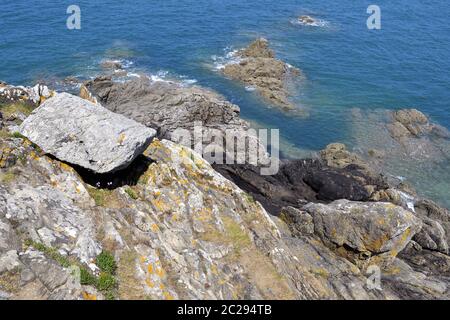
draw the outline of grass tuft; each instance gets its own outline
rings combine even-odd
[[[102,272],[104,272],[114,275],[117,268],[117,266],[114,257],[112,254],[106,251],[104,251],[98,255],[96,260],[96,264]]]
[[[125,191],[128,195],[131,198],[135,200],[137,200],[139,198],[137,194],[132,188],[129,187],[125,189]]]

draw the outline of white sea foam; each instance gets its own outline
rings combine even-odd
[[[127,72],[127,77],[140,77],[140,75],[136,73],[132,72]]]
[[[184,79],[183,81],[182,79],[182,84],[188,86],[193,85],[198,82],[197,81],[196,79]]]
[[[322,19],[315,19],[314,17],[314,22],[312,23],[308,23],[304,22],[297,18],[296,19],[292,19],[290,22],[294,25],[298,25],[308,27],[327,27],[331,24],[327,21]]]
[[[413,212],[415,212],[415,199],[413,196],[401,191],[398,191],[402,199],[408,208]]]
[[[224,69],[227,65],[232,64],[237,64],[241,62],[243,60],[237,55],[238,51],[239,50],[235,50],[230,47],[224,48],[225,54],[226,55],[222,56],[213,55],[211,58],[213,61],[214,69],[216,70],[220,70]]]
[[[150,81],[151,82],[161,82],[172,83],[176,83],[182,86],[190,86],[198,82],[197,81],[196,79],[191,79],[186,76],[182,75],[174,75],[169,72],[170,71],[161,70],[153,74],[148,74],[147,77]]]

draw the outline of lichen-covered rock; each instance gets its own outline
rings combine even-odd
[[[47,99],[54,95],[54,92],[50,90],[47,86],[41,84],[37,84],[33,87],[14,86],[4,83],[0,83],[0,104],[21,103],[26,103],[32,105],[36,107]]]
[[[407,140],[413,138],[417,138],[428,135],[433,135],[442,138],[449,138],[450,134],[447,129],[432,122],[423,113],[416,109],[403,109],[392,112],[392,122],[388,124],[388,128],[393,138],[403,143],[407,143]]]
[[[59,159],[91,170],[98,173],[112,172],[128,166],[136,157],[142,153],[156,135],[156,131],[146,127],[120,115],[111,112],[102,107],[75,96],[65,93],[61,93],[46,101],[29,116],[20,126],[20,132],[43,150]]]
[[[287,109],[293,109],[294,105],[289,100],[289,93],[286,87],[286,81],[301,74],[299,70],[275,58],[274,52],[269,48],[268,41],[263,38],[259,38],[246,48],[239,51],[235,54],[241,59],[238,63],[229,63],[222,70],[225,75],[231,78],[242,82],[248,85],[255,87],[258,92],[267,100],[277,106]]]
[[[424,248],[432,250],[441,252],[448,255],[449,246],[448,248],[446,233],[444,229],[441,224],[437,221],[426,217],[421,217],[423,225],[421,231],[414,236],[414,241],[415,241]]]
[[[421,112],[415,109],[402,109],[404,110],[394,111],[393,116],[394,120],[403,126],[409,133],[413,135],[418,136],[429,130],[429,122],[427,117]]]
[[[309,235],[314,233],[314,222],[312,216],[306,212],[305,212],[293,207],[287,207],[282,209],[280,217],[288,225],[291,230],[293,236]]]
[[[421,218],[424,223],[424,226],[421,231],[413,239],[424,248],[425,248],[443,253],[449,255],[450,239],[450,212],[446,209],[439,206],[435,203],[429,200],[421,199],[415,203],[414,208],[417,216]]]
[[[416,297],[448,298],[446,287],[445,267],[449,265],[447,256],[426,249],[399,259],[409,264],[392,262],[389,275],[384,268],[381,273],[381,291],[367,286],[369,274],[331,246],[327,247],[311,230],[313,214],[292,208],[284,221],[268,214],[261,204],[213,169],[201,156],[190,149],[168,141],[154,140],[142,157],[147,157],[142,173],[133,179],[126,178],[127,185],[112,186],[110,190],[97,188],[87,183],[95,184],[95,178],[103,179],[103,175],[96,175],[66,164],[38,152],[26,139],[13,138],[23,143],[17,143],[19,161],[0,172],[14,173],[10,181],[0,183],[0,297],[8,299],[311,299],[392,299]],[[74,275],[74,267],[83,267],[93,275],[98,275],[98,252],[110,252],[117,265],[114,290],[108,293],[81,282]],[[300,212],[304,216],[297,220],[295,214]],[[296,222],[308,228],[296,228]],[[360,208],[367,204],[354,204]],[[294,163],[292,170],[300,163]]]
[[[314,233],[326,244],[334,248],[340,253],[358,265],[365,266],[372,264],[376,264],[384,267],[390,264],[397,255],[408,243],[415,234],[420,231],[422,223],[414,214],[402,208],[389,203],[370,203],[352,202],[345,200],[339,200],[327,205],[321,204],[309,204],[302,208],[313,217],[314,225]]]
[[[357,165],[363,167],[369,167],[362,158],[357,155],[347,150],[345,144],[339,143],[333,143],[328,145],[327,145],[325,149],[320,151],[320,157],[328,166],[333,167],[340,168],[344,168],[350,165]]]

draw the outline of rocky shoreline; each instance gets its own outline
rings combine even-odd
[[[330,144],[316,159],[282,160],[277,175],[262,176],[258,164],[211,164],[191,148],[180,144],[175,133],[180,128],[191,132],[196,121],[202,122],[206,131],[242,130],[241,139],[258,138],[246,136],[247,123],[239,118],[239,108],[215,93],[201,87],[183,87],[173,83],[151,83],[143,77],[124,83],[115,82],[109,77],[99,77],[82,85],[79,97],[64,93],[57,93],[43,86],[30,88],[1,85],[0,96],[0,299],[448,299],[450,280],[450,212],[429,200],[421,198],[403,183],[395,184],[369,163],[340,144]],[[391,137],[402,141],[431,134],[445,137],[446,131],[433,124],[417,110],[403,110],[392,114]],[[239,54],[249,59],[248,64],[267,65],[275,60],[265,41],[259,40]],[[266,97],[284,106],[290,105],[280,79],[285,76],[286,65],[279,62],[281,73],[275,73],[276,86],[269,89],[277,94]],[[258,80],[248,80],[239,76],[239,80],[259,86],[262,96],[266,87]],[[102,263],[106,256],[114,267],[107,270]],[[380,272],[379,284],[373,282],[373,270]],[[72,270],[80,270],[81,277],[77,280]],[[249,68],[246,64],[234,68]]]

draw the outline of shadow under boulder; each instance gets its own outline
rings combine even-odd
[[[128,167],[111,173],[99,174],[80,166],[69,164],[80,176],[85,183],[99,189],[107,189],[111,190],[125,186],[132,186],[136,185],[141,177],[148,169],[153,160],[143,155],[139,155]]]

